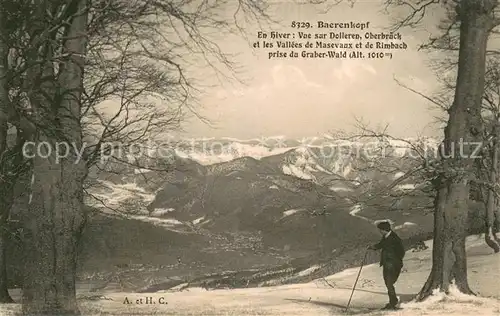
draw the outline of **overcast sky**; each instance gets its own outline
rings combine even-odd
[[[352,131],[355,117],[359,117],[373,126],[389,124],[389,132],[398,137],[422,135],[442,135],[435,123],[436,110],[431,109],[432,105],[421,97],[401,87],[395,82],[394,77],[417,90],[431,94],[436,85],[435,77],[429,66],[428,53],[417,51],[417,46],[427,39],[432,29],[402,30],[403,39],[409,46],[407,50],[394,51],[392,60],[346,59],[342,60],[328,59],[268,59],[266,50],[251,48],[251,42],[255,39],[258,27],[253,28],[247,27],[248,40],[235,36],[225,37],[219,43],[221,48],[232,54],[239,54],[232,59],[241,66],[240,73],[247,85],[221,84],[209,89],[200,101],[203,106],[200,113],[211,121],[210,126],[194,118],[184,124],[185,136],[194,137],[228,137],[247,138],[282,135],[289,137],[300,137],[319,136],[330,131],[340,129]],[[333,22],[370,22],[370,32],[383,31],[394,17],[382,12],[377,0],[369,1],[360,1],[353,7],[339,6],[322,15],[316,8],[290,3],[279,5],[274,10],[284,26],[271,28],[276,30],[295,31],[288,24],[292,21],[309,21],[314,23],[319,20]],[[270,26],[263,26],[267,32]]]

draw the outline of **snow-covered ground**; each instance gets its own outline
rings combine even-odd
[[[363,208],[361,204],[355,204],[351,209],[349,213],[352,216],[357,217],[364,220],[371,222],[373,222],[368,218],[357,214],[363,210]]]
[[[326,278],[313,281],[309,283],[247,289],[207,291],[203,289],[191,289],[183,291],[145,294],[131,293],[103,293],[105,299],[98,301],[81,300],[80,304],[83,315],[263,315],[309,315],[313,316],[330,315],[345,315],[344,310],[359,268],[352,268]],[[493,253],[484,243],[481,236],[473,236],[468,239],[468,255],[469,279],[471,287],[479,293],[481,297],[470,297],[453,292],[448,296],[438,293],[423,303],[410,302],[412,298],[422,286],[428,275],[431,264],[431,248],[420,252],[407,252],[404,269],[396,285],[396,289],[402,300],[402,310],[391,312],[373,311],[385,304],[387,300],[380,267],[376,264],[370,265],[363,268],[351,303],[350,314],[411,316],[416,315],[500,315],[500,287],[497,282],[500,278],[500,256]],[[20,309],[19,305],[0,305],[0,315],[12,315]],[[146,300],[151,300],[154,304],[145,304]],[[79,295],[97,294],[80,292]],[[142,299],[143,304],[136,303]],[[426,244],[431,247],[431,241]]]
[[[86,201],[87,205],[97,207],[101,209],[104,212],[113,214],[117,212],[112,209],[118,209],[125,203],[132,200],[139,201],[146,205],[153,201],[155,197],[155,194],[148,192],[143,188],[134,183],[116,184],[110,181],[98,180],[99,184],[89,190],[92,195],[90,196],[86,196]]]

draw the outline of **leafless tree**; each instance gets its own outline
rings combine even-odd
[[[469,294],[474,294],[468,285],[465,242],[468,212],[467,202],[469,198],[469,190],[471,181],[476,178],[475,173],[478,159],[474,159],[477,147],[471,144],[483,143],[483,135],[482,104],[485,87],[486,62],[488,51],[487,42],[493,30],[500,24],[496,13],[498,0],[462,0],[448,1],[430,0],[426,1],[414,0],[385,0],[387,8],[396,7],[406,9],[408,13],[394,24],[393,30],[397,31],[403,27],[417,27],[431,10],[442,9],[447,13],[447,17],[440,26],[442,33],[422,47],[429,48],[438,42],[445,42],[456,47],[456,70],[453,100],[450,106],[444,106],[449,116],[444,131],[444,139],[439,150],[440,162],[437,166],[434,184],[437,193],[434,202],[434,219],[433,263],[431,272],[417,299],[422,300],[428,297],[437,288],[447,293],[453,280],[460,291]],[[449,36],[453,29],[458,30],[458,37]]]
[[[14,60],[5,77],[19,84],[10,90],[15,91],[15,103],[9,100],[9,113],[2,116],[3,128],[9,123],[36,145],[49,144],[32,159],[32,176],[29,209],[23,212],[23,237],[25,258],[23,296],[23,313],[78,314],[75,292],[75,276],[79,236],[86,220],[83,203],[84,183],[90,166],[99,160],[105,142],[119,142],[119,146],[127,146],[150,135],[155,131],[176,126],[183,114],[180,109],[188,108],[194,101],[192,79],[187,77],[181,63],[189,63],[181,57],[199,55],[220,75],[224,75],[224,69],[234,74],[231,61],[210,36],[214,30],[229,32],[240,32],[239,19],[268,19],[265,1],[164,1],[160,0],[128,1],[85,0],[57,1],[36,0],[18,2],[2,1],[3,14],[20,19],[15,30],[16,40],[5,46],[2,57],[9,57]],[[110,115],[98,107],[106,100],[117,100],[118,108]],[[57,157],[53,149],[66,143],[64,158]],[[163,102],[164,107],[153,106],[153,102]]]
[[[485,241],[497,254],[500,250],[499,242],[500,218],[500,207],[498,203],[498,153],[499,141],[498,129],[500,90],[500,83],[498,69],[500,62],[500,55],[498,49],[488,48],[486,54],[485,84],[481,110],[481,118],[484,128],[482,135],[483,149],[484,156],[477,160],[475,177],[470,182],[482,192],[480,198],[485,205],[484,219],[485,223]],[[430,50],[435,50],[443,52],[445,56],[434,60],[433,65],[440,84],[439,90],[430,96],[409,87],[398,81],[401,86],[423,97],[445,113],[449,113],[454,96],[457,80],[458,54],[460,42],[460,25],[454,6],[449,6],[446,15],[439,26],[443,33],[427,42],[421,47]],[[497,35],[497,31],[493,28],[490,33],[493,38]],[[446,123],[446,119],[439,117],[440,122]]]
[[[10,233],[10,228],[8,224],[9,212],[14,201],[14,188],[16,183],[21,176],[26,173],[29,168],[29,162],[24,159],[22,155],[22,147],[25,140],[25,136],[23,132],[15,128],[11,123],[13,102],[16,102],[16,97],[12,93],[12,87],[16,84],[11,81],[9,71],[10,65],[9,52],[12,36],[11,31],[16,25],[15,17],[8,16],[3,6],[0,10],[0,117],[0,303],[9,303],[13,302],[7,290],[8,283],[7,278],[6,259],[6,248]]]
[[[470,181],[473,177],[477,160],[473,159],[475,147],[470,144],[482,141],[482,129],[481,108],[485,85],[485,71],[488,39],[491,31],[498,23],[495,17],[496,1],[479,0],[475,1],[455,1],[443,4],[454,10],[447,10],[451,14],[455,14],[459,27],[458,63],[454,97],[452,105],[448,109],[449,118],[444,131],[444,140],[442,144],[442,160],[436,185],[434,234],[433,265],[428,279],[418,296],[421,301],[428,296],[437,288],[447,292],[450,284],[453,280],[461,292],[472,294],[467,278],[467,264],[465,248],[465,242],[467,222],[467,205]],[[400,27],[413,26],[421,21],[427,11],[436,6],[443,6],[440,1],[388,1],[392,4],[409,6],[411,14],[400,23]]]

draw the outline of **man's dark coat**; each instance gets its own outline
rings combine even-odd
[[[391,231],[388,237],[384,236],[381,241],[371,248],[375,250],[382,249],[381,253],[380,266],[388,266],[403,267],[403,260],[405,252],[402,242],[398,235],[395,232]]]

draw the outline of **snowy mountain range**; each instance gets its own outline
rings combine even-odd
[[[184,233],[199,233],[201,228],[211,231],[258,231],[275,237],[277,230],[285,235],[299,227],[304,231],[311,230],[311,237],[318,228],[313,215],[328,212],[334,212],[336,220],[348,221],[362,219],[366,222],[382,219],[387,214],[377,209],[398,209],[406,211],[391,215],[394,222],[401,227],[413,227],[413,220],[402,218],[418,209],[419,214],[430,203],[429,196],[419,190],[427,185],[419,173],[405,176],[407,172],[422,164],[422,157],[435,158],[438,141],[430,138],[397,140],[386,138],[367,137],[348,140],[320,137],[297,140],[275,137],[262,139],[239,140],[227,138],[221,139],[194,139],[150,145],[147,157],[139,157],[147,169],[108,162],[105,169],[95,176],[95,182],[90,191],[97,199],[90,203],[108,213],[113,209],[117,209],[139,220],[162,226],[171,230]],[[313,245],[321,238],[318,234],[310,240]],[[157,172],[161,166],[169,170],[165,173]],[[130,162],[138,161],[136,156]]]
[[[177,156],[193,160],[203,165],[225,162],[244,157],[251,157],[256,159],[283,154],[292,150],[304,151],[308,149],[314,149],[315,155],[325,158],[336,158],[356,154],[360,155],[383,154],[383,149],[390,149],[386,153],[395,157],[400,156],[411,155],[413,149],[417,148],[432,156],[435,152],[440,141],[433,138],[409,138],[400,140],[378,137],[360,137],[350,140],[336,139],[329,137],[311,137],[298,140],[281,137],[268,137],[259,139],[240,140],[232,138],[220,138],[181,139],[176,142],[165,143],[174,145],[173,150]],[[157,153],[163,150],[156,148]],[[339,170],[329,170],[335,172]]]
[[[431,139],[396,140],[364,137],[364,139],[339,140],[327,139],[293,140],[282,138],[258,140],[212,139],[188,140],[148,147],[148,154],[143,157],[129,156],[129,163],[124,163],[122,159],[110,159],[91,171],[88,181],[86,203],[97,211],[90,220],[84,244],[84,269],[86,274],[96,271],[113,270],[114,265],[135,262],[163,265],[168,261],[169,269],[163,268],[154,273],[164,276],[173,274],[199,274],[215,271],[248,269],[255,272],[264,267],[285,266],[313,267],[318,261],[335,256],[330,271],[340,271],[363,255],[359,250],[380,237],[373,224],[379,220],[389,219],[400,236],[411,244],[420,238],[428,238],[433,226],[432,199],[425,174],[416,171],[425,158],[435,157],[438,141]],[[190,266],[175,265],[175,255]]]

